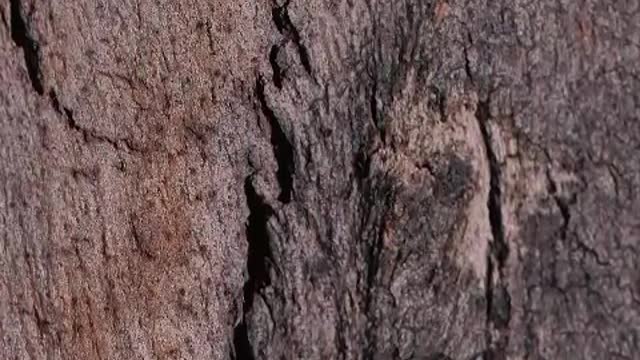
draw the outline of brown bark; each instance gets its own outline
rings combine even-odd
[[[635,2],[569,1],[324,0],[302,1],[66,1],[9,0],[0,6],[0,359],[625,359],[635,358],[640,342],[640,284],[638,248],[640,244],[640,7]]]

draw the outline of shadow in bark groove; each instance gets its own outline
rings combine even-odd
[[[250,212],[246,229],[246,236],[248,244],[247,267],[248,277],[244,285],[243,292],[244,299],[243,304],[243,316],[242,321],[238,324],[234,330],[234,358],[238,360],[250,360],[255,359],[252,346],[249,339],[246,318],[247,314],[251,309],[253,305],[254,295],[270,284],[268,262],[271,257],[270,242],[270,238],[267,229],[267,223],[269,219],[273,214],[273,210],[269,205],[265,203],[263,198],[257,194],[250,177],[245,178],[244,189],[248,207]]]
[[[35,91],[41,96],[44,92],[40,63],[40,47],[37,41],[33,38],[27,23],[24,17],[24,10],[19,0],[10,0],[11,19],[10,22],[12,39],[18,47],[22,48],[24,55],[25,63],[30,80]]]
[[[284,203],[290,203],[293,190],[293,176],[295,172],[294,153],[293,147],[283,130],[278,119],[273,111],[267,103],[266,99],[263,79],[259,77],[256,84],[256,95],[259,101],[262,112],[266,118],[270,126],[271,130],[270,140],[278,166],[276,175],[281,191],[278,200]]]
[[[272,45],[269,55],[269,61],[272,68],[273,74],[273,82],[278,89],[282,89],[283,77],[283,72],[279,65],[277,60],[280,49],[279,45]]]
[[[511,314],[511,299],[506,286],[503,282],[504,270],[509,253],[509,248],[505,238],[501,199],[501,171],[500,164],[492,145],[488,124],[491,118],[490,107],[490,99],[478,102],[475,116],[478,121],[482,136],[489,167],[490,183],[487,204],[489,215],[489,221],[493,240],[490,244],[487,260],[486,283],[486,307],[487,327],[486,332],[488,353],[489,359],[503,359],[508,338],[494,339],[492,328],[507,329]],[[494,274],[498,275],[494,284]]]
[[[288,6],[291,0],[287,0],[282,6],[277,6],[273,8],[272,13],[273,22],[275,23],[276,27],[280,33],[290,38],[297,47],[300,61],[307,74],[312,75],[312,71],[309,53],[307,49],[302,42],[300,34],[293,24],[288,13]]]

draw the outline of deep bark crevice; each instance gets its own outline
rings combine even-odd
[[[356,154],[354,158],[354,173],[355,177],[359,182],[359,184],[369,176],[371,164],[371,156],[367,153],[366,149],[360,149]]]
[[[464,57],[464,65],[465,73],[467,77],[472,84],[475,82],[472,69],[471,67],[471,63],[469,57],[469,47],[473,46],[473,38],[470,32],[468,30],[466,34],[467,36],[468,46],[465,44],[462,49]]]
[[[371,118],[374,128],[378,131],[382,144],[386,144],[386,134],[383,117],[383,114],[381,114],[378,104],[378,82],[374,77],[373,82],[371,89],[371,93],[369,97],[369,106]]]
[[[486,154],[489,165],[490,183],[489,194],[487,204],[489,215],[490,226],[493,238],[492,251],[495,256],[498,263],[503,265],[507,258],[509,250],[505,239],[501,200],[502,194],[501,187],[501,167],[491,143],[491,135],[488,128],[488,122],[490,118],[489,100],[479,102],[476,116],[479,122]]]
[[[273,214],[273,210],[256,191],[250,176],[245,179],[244,188],[249,214],[246,230],[246,238],[248,243],[247,262],[247,271],[248,275],[243,288],[243,305],[241,322],[235,327],[233,342],[234,348],[233,357],[237,360],[251,360],[255,359],[254,349],[249,339],[246,316],[251,310],[254,302],[254,298],[262,289],[270,284],[269,271],[269,263],[271,258],[270,237],[267,228],[267,222]]]
[[[267,223],[269,219],[273,214],[273,210],[256,191],[251,182],[251,176],[245,180],[244,188],[250,213],[248,218],[248,222],[246,228],[246,236],[248,244],[248,258],[247,262],[248,278],[244,288],[245,305],[249,306],[244,310],[250,310],[253,301],[253,297],[255,293],[270,283],[268,275],[268,262],[271,257],[271,253],[269,244],[270,238],[267,229]]]
[[[273,73],[272,77],[274,85],[279,89],[282,89],[283,81],[283,72],[278,63],[278,57],[280,49],[279,45],[272,45],[269,55],[269,61],[272,68]]]
[[[252,346],[248,338],[248,334],[245,320],[243,319],[234,329],[234,335],[233,340],[234,352],[231,357],[236,360],[254,360],[255,356],[253,352]]]
[[[291,0],[287,0],[282,6],[275,6],[272,10],[272,19],[278,30],[281,34],[287,37],[295,44],[298,51],[300,61],[303,67],[308,74],[313,77],[312,74],[313,74],[311,64],[309,52],[305,45],[302,42],[300,34],[297,28],[293,25],[288,12],[288,6]]]
[[[505,236],[501,200],[502,194],[501,175],[501,166],[492,145],[488,123],[491,119],[490,106],[490,99],[479,101],[475,115],[478,121],[483,140],[489,168],[490,183],[487,204],[490,226],[493,239],[490,243],[487,259],[487,267],[485,289],[487,326],[486,337],[488,352],[491,359],[505,359],[505,350],[508,340],[506,336],[494,340],[493,329],[502,330],[507,329],[511,314],[511,299],[504,281],[505,275],[504,271],[509,252],[509,248]]]
[[[39,95],[43,95],[44,89],[42,82],[42,74],[40,64],[41,60],[40,47],[39,43],[33,38],[29,25],[25,20],[24,9],[20,0],[10,0],[10,17],[11,37],[15,44],[22,49],[29,78],[33,88]]]
[[[293,176],[295,172],[294,152],[293,147],[283,130],[277,117],[274,112],[269,106],[266,99],[263,79],[259,77],[256,84],[256,95],[260,104],[261,111],[266,118],[270,126],[271,130],[270,140],[278,167],[276,175],[281,191],[277,199],[283,203],[290,203],[293,191]]]
[[[178,2],[122,7],[112,1],[65,2],[63,7],[36,0],[6,0],[0,7],[0,27],[5,44],[0,49],[0,184],[1,302],[2,304],[0,360],[30,357],[88,358],[337,359],[505,360],[509,358],[633,358],[640,346],[634,314],[640,311],[638,260],[640,228],[635,220],[640,209],[638,166],[640,79],[635,72],[634,39],[640,35],[634,10],[621,3],[604,7],[594,1],[524,6],[510,2],[272,0],[240,6],[232,0],[186,7]]]

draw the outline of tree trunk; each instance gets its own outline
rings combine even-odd
[[[5,0],[0,6],[0,359],[454,359],[633,359],[640,345],[640,6],[637,1],[607,3],[603,1],[372,0],[140,1],[91,0],[69,1]]]

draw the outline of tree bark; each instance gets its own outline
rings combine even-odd
[[[640,54],[640,5],[633,1],[609,3],[602,1],[370,0],[140,1],[84,0],[65,1],[6,0],[0,8],[0,359],[488,359],[633,359],[640,345]]]

